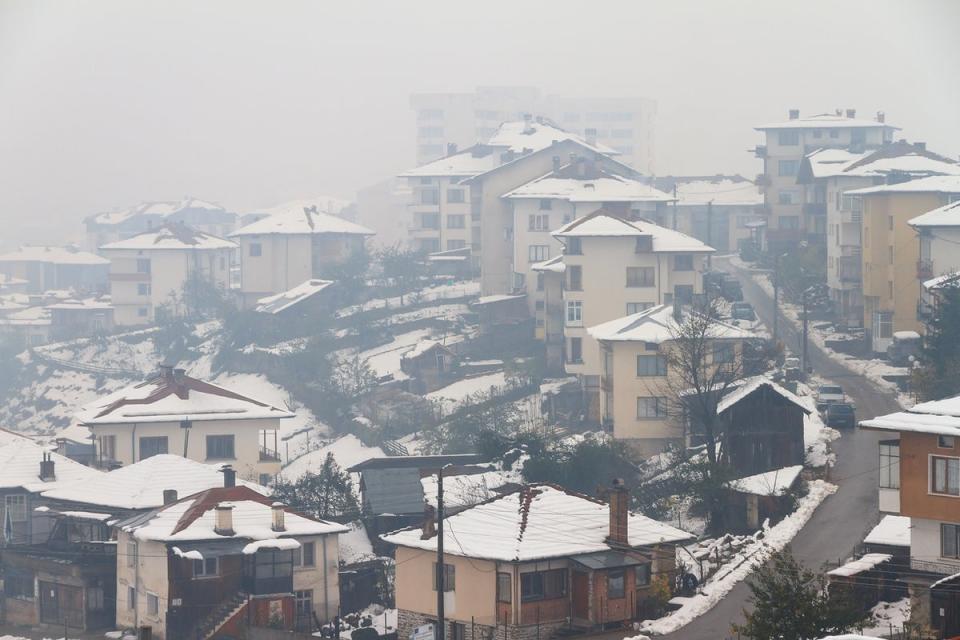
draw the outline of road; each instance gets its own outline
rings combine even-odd
[[[877,492],[878,441],[882,436],[876,432],[858,430],[844,430],[842,437],[832,443],[838,459],[830,480],[839,486],[838,491],[823,502],[793,541],[791,548],[795,556],[810,568],[818,568],[829,562],[834,563],[848,555],[878,519]],[[865,378],[853,373],[830,358],[811,341],[808,352],[811,364],[818,375],[842,386],[846,394],[852,397],[857,407],[857,419],[861,420],[900,410],[894,393],[880,388]],[[729,632],[732,623],[743,623],[743,609],[748,606],[749,590],[746,583],[740,583],[710,611],[676,632],[662,637],[674,640],[715,640],[734,636]],[[738,276],[742,283],[744,299],[753,305],[759,317],[767,327],[773,327],[773,300],[745,273],[726,264],[718,264]],[[781,339],[788,348],[799,354],[799,331],[781,314],[779,326]]]

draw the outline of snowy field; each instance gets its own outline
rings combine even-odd
[[[328,441],[318,448],[307,453],[293,460],[281,470],[280,477],[287,481],[294,481],[309,472],[317,472],[322,466],[328,454],[332,454],[336,462],[343,470],[372,458],[385,457],[385,453],[378,447],[369,447],[365,445],[353,434],[347,434],[332,441]]]

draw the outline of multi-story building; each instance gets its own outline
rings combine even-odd
[[[63,247],[51,246],[23,246],[16,250],[0,255],[0,273],[7,277],[27,281],[26,293],[39,294],[52,290],[64,290],[73,289],[79,292],[105,292],[107,288],[109,267],[109,261],[95,254],[80,250],[72,246]]]
[[[416,163],[420,165],[442,157],[451,143],[463,148],[479,143],[486,143],[495,135],[501,123],[522,118],[524,114],[542,114],[563,125],[567,129],[584,137],[591,128],[596,132],[598,141],[617,150],[625,163],[647,173],[653,173],[654,157],[654,124],[656,113],[656,101],[645,98],[607,98],[601,97],[577,98],[553,95],[544,96],[535,87],[479,87],[473,93],[421,93],[411,95],[411,104],[416,114],[417,137]]]
[[[887,182],[902,181],[934,175],[955,175],[960,173],[960,165],[947,158],[927,151],[923,143],[910,144],[902,140],[873,151],[854,152],[847,149],[819,149],[807,155],[802,164],[797,179],[813,197],[818,208],[826,213],[827,282],[835,308],[847,325],[863,326],[863,298],[861,284],[861,256],[862,250],[860,232],[862,216],[857,198],[847,195],[846,192]]]
[[[406,180],[395,178],[389,178],[359,189],[356,194],[355,214],[355,222],[374,231],[376,235],[370,241],[378,247],[410,247],[410,229],[413,224],[413,218],[410,210],[411,192]]]
[[[598,351],[602,369],[600,384],[602,390],[601,415],[602,423],[616,438],[626,440],[642,455],[655,455],[670,446],[687,446],[687,436],[677,411],[670,411],[670,404],[675,401],[680,373],[669,370],[667,354],[679,335],[687,314],[697,312],[686,310],[676,303],[669,305],[661,304],[635,313],[590,326],[587,333],[601,345]],[[711,326],[711,349],[706,365],[713,367],[740,361],[744,341],[756,337],[752,332],[718,321]]]
[[[89,251],[96,251],[103,245],[123,240],[166,224],[184,224],[212,235],[225,237],[234,230],[237,220],[237,214],[219,205],[194,198],[188,197],[180,201],[144,202],[126,209],[96,214],[88,217],[84,221],[87,234],[87,243]]]
[[[847,191],[845,195],[860,198],[862,203],[851,205],[862,213],[860,234],[862,241],[861,263],[862,287],[864,299],[864,325],[875,352],[885,353],[895,331],[920,331],[923,325],[918,317],[918,305],[920,298],[920,283],[935,276],[928,265],[920,261],[920,244],[909,221],[927,212],[960,198],[960,176],[933,176],[909,181],[882,185]]]
[[[909,586],[911,598],[911,621],[938,629],[948,638],[960,633],[960,599],[957,595],[956,577],[960,572],[960,451],[960,396],[919,404],[910,409],[860,422],[860,427],[888,434],[891,438],[879,441],[879,507],[882,512],[899,514],[910,518],[910,567],[901,577]]]
[[[155,322],[163,312],[176,317],[187,312],[191,301],[184,294],[191,281],[201,282],[227,294],[230,287],[230,268],[238,245],[231,241],[176,223],[168,223],[156,229],[101,246],[100,251],[110,262],[110,285],[111,299],[114,309],[114,323],[118,325],[143,325]]]
[[[815,190],[808,191],[796,181],[803,158],[818,148],[838,148],[859,151],[876,148],[892,140],[893,133],[897,128],[886,124],[883,113],[878,113],[876,120],[858,119],[853,109],[801,118],[799,110],[791,109],[787,121],[765,124],[754,128],[765,135],[765,143],[756,147],[755,154],[764,161],[764,172],[758,176],[757,182],[763,189],[768,223],[764,232],[764,245],[772,251],[780,252],[802,240],[823,241],[826,237],[826,225],[825,212]]]
[[[756,226],[765,220],[763,213],[764,196],[756,184],[740,175],[718,175],[712,176],[669,176],[656,178],[656,187],[673,196],[673,203],[668,209],[662,225],[694,237],[722,252],[737,251],[743,242],[754,239]]]
[[[940,286],[957,282],[960,276],[960,198],[952,202],[907,221],[909,225],[917,232],[919,243],[919,256],[917,276],[921,286],[918,316],[922,319],[928,317],[935,305],[936,292]]]

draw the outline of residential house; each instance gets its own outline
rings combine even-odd
[[[233,242],[189,227],[180,223],[168,223],[156,229],[101,246],[99,252],[110,260],[110,280],[111,300],[114,307],[114,320],[117,325],[142,325],[154,323],[165,313],[171,316],[178,316],[189,312],[193,303],[188,296],[205,296],[209,293],[200,287],[210,287],[226,295],[230,287],[230,271],[233,255],[238,246]],[[196,289],[192,292],[188,291],[192,285]]]
[[[76,416],[79,424],[90,429],[95,447],[96,466],[111,468],[117,465],[129,465],[158,454],[174,453],[200,462],[232,464],[243,478],[265,485],[279,472],[281,464],[278,451],[280,422],[296,415],[291,412],[213,384],[186,375],[182,370],[162,365],[159,372],[147,380],[116,391],[84,406]]]
[[[305,207],[292,206],[262,218],[243,227],[229,236],[240,245],[240,290],[243,303],[252,307],[262,298],[287,291],[311,279],[322,279],[335,267],[363,253],[365,238],[375,233],[370,229],[322,211],[315,206]]]
[[[527,485],[443,519],[444,549],[442,574],[437,568],[437,529],[431,516],[420,526],[382,536],[383,540],[395,546],[396,574],[395,586],[399,636],[408,637],[415,628],[437,622],[437,589],[443,587],[447,638],[464,638],[468,632],[509,640],[535,637],[550,638],[563,629],[601,629],[612,623],[625,624],[651,616],[649,604],[652,585],[661,579],[672,585],[676,572],[676,545],[691,538],[691,534],[629,511],[629,493],[620,483],[609,490],[609,503],[547,484]]]
[[[774,524],[794,510],[795,491],[799,488],[803,466],[799,464],[783,468],[777,468],[737,479],[725,484],[729,492],[726,498],[725,517],[725,528],[734,531],[755,532],[763,527],[765,521]]]
[[[259,299],[255,311],[262,313],[286,317],[297,315],[304,317],[320,317],[324,314],[331,315],[335,311],[331,307],[329,295],[333,281],[316,279],[310,279],[286,291]]]
[[[758,224],[766,221],[763,214],[764,196],[758,186],[743,176],[718,174],[714,176],[672,176],[658,177],[655,182],[658,189],[672,195],[673,203],[668,209],[665,218],[660,224],[689,235],[722,252],[731,252],[740,250],[746,241],[756,240],[756,229]]]
[[[680,334],[680,329],[694,311],[682,308],[679,304],[667,305],[661,304],[636,313],[594,325],[587,330],[592,339],[599,343],[599,358],[602,364],[599,386],[602,390],[600,408],[602,425],[617,438],[625,440],[642,455],[652,455],[663,451],[670,446],[687,447],[691,436],[678,414],[671,406],[681,385],[678,380],[680,373],[669,370],[667,354]],[[710,325],[708,337],[711,341],[711,352],[708,357],[707,366],[720,366],[737,362],[743,351],[743,342],[755,337],[752,332],[716,320]]]
[[[816,149],[829,148],[847,149],[857,152],[873,149],[892,141],[893,133],[898,128],[887,124],[883,113],[878,113],[875,120],[856,118],[856,110],[850,109],[800,118],[800,110],[790,109],[788,121],[764,124],[754,128],[765,135],[765,143],[754,148],[755,155],[763,160],[764,169],[757,179],[757,184],[763,188],[768,221],[764,234],[764,248],[778,255],[801,240],[826,241],[826,213],[817,201],[816,190],[807,193],[805,186],[797,182],[798,172],[805,156]]]
[[[804,158],[796,181],[807,189],[808,199],[805,208],[817,207],[818,215],[826,215],[827,282],[835,308],[847,325],[863,326],[863,300],[861,284],[861,235],[862,213],[859,199],[845,193],[857,189],[893,181],[904,181],[934,175],[960,174],[960,165],[947,158],[927,151],[923,143],[909,144],[905,140],[887,144],[876,150],[855,152],[845,149],[824,148],[813,151]]]
[[[11,305],[9,302],[3,305],[7,308],[0,318],[0,336],[4,336],[9,340],[24,347],[34,347],[49,343],[53,334],[52,327],[51,311],[44,306],[38,305],[31,306],[21,305],[15,302]],[[21,308],[10,308],[12,306]]]
[[[600,376],[603,362],[599,346],[586,328],[631,315],[655,306],[674,303],[691,304],[703,291],[702,275],[707,256],[715,251],[697,239],[649,222],[629,220],[603,209],[566,224],[552,234],[564,244],[565,285],[563,295],[565,320],[566,372],[579,377],[590,403],[587,415],[599,421]]]
[[[410,381],[408,391],[422,395],[433,391],[453,382],[455,374],[455,369],[459,359],[456,353],[443,343],[432,340],[423,340],[402,355],[400,365],[401,371],[410,377]]]
[[[88,217],[84,220],[87,234],[86,247],[91,251],[97,251],[101,246],[126,239],[145,232],[154,230],[166,224],[183,224],[213,236],[225,237],[235,229],[238,215],[217,204],[190,197],[178,201],[144,202],[128,208],[96,214]]]
[[[859,427],[890,435],[879,443],[879,505],[881,511],[910,518],[910,571],[901,578],[908,583],[911,597],[911,620],[940,630],[945,638],[960,634],[960,592],[956,579],[960,572],[960,510],[957,505],[960,498],[960,396],[917,404],[909,409],[863,421]]]
[[[922,331],[922,324],[917,314],[920,298],[921,282],[933,278],[934,274],[930,269],[931,265],[920,260],[920,248],[914,228],[910,226],[909,221],[931,210],[960,199],[960,175],[930,177],[848,191],[846,195],[862,198],[861,232],[862,244],[861,267],[864,302],[864,324],[874,352],[885,353],[895,331]],[[915,269],[904,267],[915,265]]]
[[[917,274],[921,286],[918,307],[918,317],[922,320],[929,317],[935,306],[936,291],[943,285],[955,282],[960,271],[960,205],[960,196],[955,201],[908,220],[908,224],[914,229],[918,236],[919,244],[919,256]]]
[[[51,337],[56,340],[85,336],[98,335],[112,332],[114,325],[114,307],[110,298],[106,296],[100,296],[81,299],[70,299],[56,302],[46,306],[50,313],[50,327]]]
[[[349,531],[345,526],[300,515],[249,488],[236,486],[211,489],[183,498],[155,510],[118,522],[117,625],[126,628],[151,627],[152,637],[159,639],[236,636],[240,629],[254,626],[312,631],[337,615],[339,603],[338,572],[339,559],[337,534]]]
[[[73,289],[78,292],[101,293],[107,291],[107,279],[109,268],[109,261],[92,253],[82,251],[72,246],[63,247],[51,246],[23,246],[16,250],[0,255],[0,273],[9,278],[28,281],[27,293],[41,294],[49,290],[64,290]]]

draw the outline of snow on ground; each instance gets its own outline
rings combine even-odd
[[[449,299],[453,299],[480,296],[480,281],[464,281],[450,284],[439,285],[427,288],[402,296],[397,296],[389,298],[377,298],[358,305],[354,305],[338,310],[337,317],[342,318],[363,312],[379,309],[391,309],[417,305],[427,302]]]
[[[458,408],[467,404],[479,394],[499,395],[508,387],[505,371],[498,371],[492,373],[464,379],[455,382],[445,387],[436,390],[425,395],[426,398],[437,402],[443,415],[448,415]]]
[[[341,616],[341,626],[340,639],[345,640],[351,640],[351,635],[355,627],[351,626],[348,621],[355,615],[359,616],[360,626],[369,626],[377,631],[382,636],[397,629],[397,609],[387,609],[380,605],[373,604],[356,614],[347,614]],[[318,631],[313,636],[321,636],[324,632]],[[365,624],[366,619],[371,624]]]
[[[804,442],[806,454],[806,464],[811,467],[817,468],[834,465],[836,461],[836,454],[831,451],[831,442],[841,437],[840,431],[827,426],[816,409],[814,400],[809,394],[802,397],[812,410],[804,418]]]
[[[349,524],[350,529],[348,532],[339,534],[338,538],[339,554],[340,561],[347,565],[353,564],[373,559],[377,557],[374,552],[366,530],[363,524],[358,521]]]
[[[378,447],[367,447],[354,434],[347,434],[295,459],[281,470],[280,477],[287,481],[294,481],[308,472],[317,472],[321,467],[328,454],[332,454],[338,465],[344,470],[354,465],[369,459],[379,457],[385,457],[385,453]]]
[[[404,324],[429,319],[440,319],[455,322],[470,312],[468,305],[464,304],[440,304],[411,311],[394,314],[383,320],[374,324],[379,325],[395,325]]]
[[[910,618],[910,600],[908,597],[892,603],[880,602],[871,609],[871,625],[864,628],[861,632],[866,635],[886,636],[892,632],[901,631]]]
[[[73,362],[111,369],[134,370],[146,375],[156,370],[159,357],[150,335],[154,330],[143,330],[125,334],[94,338],[86,338],[47,345],[36,349],[39,358],[45,356],[69,362]]]
[[[498,495],[495,490],[508,482],[508,478],[501,471],[491,471],[475,474],[467,474],[445,477],[444,482],[444,501],[446,508],[457,509],[475,505]],[[423,489],[425,501],[432,506],[437,507],[438,484],[436,476],[427,476],[420,480]]]
[[[819,504],[837,490],[836,486],[821,480],[809,482],[807,495],[799,501],[797,509],[791,514],[772,527],[765,527],[764,537],[745,547],[702,586],[699,593],[691,597],[677,597],[671,601],[681,605],[679,609],[662,618],[642,623],[639,630],[645,633],[662,634],[674,632],[709,610],[718,602],[738,583],[744,579],[757,567],[766,562],[773,553],[782,549],[791,541],[810,518]],[[688,557],[683,562],[690,562]]]
[[[430,329],[418,329],[413,331],[400,334],[394,337],[392,341],[384,345],[363,351],[357,354],[361,361],[366,361],[378,378],[391,375],[397,380],[407,379],[407,375],[401,371],[400,365],[403,354],[432,333]],[[349,353],[338,352],[338,356],[342,359],[349,359],[353,355]]]

